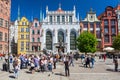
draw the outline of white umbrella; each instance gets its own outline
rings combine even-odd
[[[111,47],[107,47],[102,50],[104,51],[113,51],[115,49]]]

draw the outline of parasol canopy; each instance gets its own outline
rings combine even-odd
[[[107,47],[102,50],[104,51],[114,51],[114,48],[110,47]]]

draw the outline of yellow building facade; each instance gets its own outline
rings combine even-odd
[[[27,52],[28,50],[29,52],[29,41],[30,43],[29,34],[30,36],[29,27],[29,22],[26,17],[22,17],[18,24],[18,49],[17,53],[20,54],[26,54]]]

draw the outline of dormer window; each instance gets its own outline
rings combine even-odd
[[[22,25],[26,25],[26,22],[22,22]]]
[[[36,22],[35,25],[36,28],[38,26]]]
[[[111,13],[108,13],[108,16],[111,16]]]

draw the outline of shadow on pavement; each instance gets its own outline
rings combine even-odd
[[[66,76],[61,73],[55,73],[55,75]]]
[[[9,78],[16,78],[12,75],[10,75]]]
[[[31,71],[26,71],[26,73],[31,74]]]
[[[120,72],[120,70],[116,71],[113,69],[106,69],[106,71],[115,72]]]

